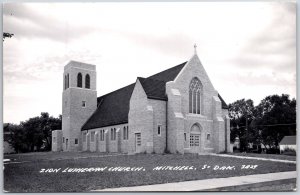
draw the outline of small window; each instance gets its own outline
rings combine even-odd
[[[63,143],[65,143],[65,138],[63,136]]]
[[[210,134],[207,134],[207,140],[210,141]]]
[[[184,141],[187,141],[187,137],[185,132],[184,135]]]
[[[123,129],[123,138],[124,140],[128,140],[128,126],[124,126]]]
[[[161,136],[161,129],[162,129],[161,125],[158,125],[158,131],[157,132],[158,136]]]
[[[94,142],[95,140],[95,132],[93,132],[95,131],[91,132],[91,142]]]
[[[116,140],[116,130],[117,129],[113,128],[111,130],[111,140]]]
[[[85,108],[86,106],[86,101],[82,101],[82,107]]]
[[[75,139],[75,144],[78,144],[78,139]]]
[[[100,130],[100,138],[99,136],[100,141],[104,141],[105,130]]]

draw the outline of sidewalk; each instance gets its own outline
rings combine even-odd
[[[296,164],[296,161],[286,160],[277,159],[265,158],[257,157],[241,156],[234,155],[222,154],[208,154],[213,156],[228,157],[234,158],[247,159],[253,159],[257,160],[270,161],[276,162],[289,163]]]
[[[258,183],[272,181],[280,180],[297,178],[297,171],[291,171],[289,172],[283,172],[263,174],[250,175],[244,176],[224,178],[219,178],[203,180],[189,181],[173,183],[160,184],[140,186],[129,187],[113,188],[102,189],[96,190],[91,190],[96,192],[101,191],[204,191],[210,189],[233,186],[237,186],[241,185]]]

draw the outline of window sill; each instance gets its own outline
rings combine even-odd
[[[188,113],[187,116],[193,117],[206,118],[207,118],[207,117],[201,114]]]

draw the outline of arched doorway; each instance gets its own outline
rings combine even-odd
[[[201,141],[200,137],[201,139],[201,131],[202,129],[200,125],[199,124],[195,124],[191,127],[190,136],[190,151],[193,153],[199,153],[200,151]]]

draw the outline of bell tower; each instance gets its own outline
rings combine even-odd
[[[81,128],[82,126],[97,108],[97,102],[96,79],[96,67],[97,66],[74,61],[70,61],[64,68],[64,72],[63,77],[64,82],[62,98],[62,147],[63,151],[78,151],[82,150],[82,145]]]

